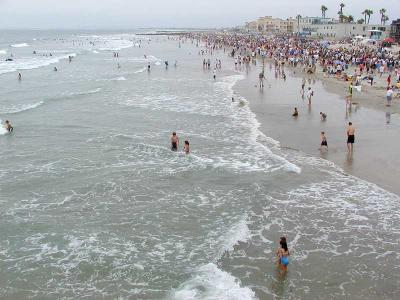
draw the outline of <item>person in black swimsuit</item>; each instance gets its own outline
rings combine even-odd
[[[171,138],[171,150],[173,151],[177,151],[178,149],[179,143],[179,139],[176,133],[177,132],[173,132]]]
[[[5,129],[9,132],[11,133],[13,130],[13,128],[11,124],[7,119],[5,122]]]
[[[325,132],[321,132],[321,148],[319,149],[324,150],[328,150],[328,146],[327,141],[325,134]]]

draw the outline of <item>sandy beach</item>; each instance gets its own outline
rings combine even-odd
[[[306,75],[298,69],[286,68],[287,80],[275,77],[272,63],[267,61],[265,70],[267,81],[263,92],[257,87],[258,75],[261,65],[253,66],[244,80],[235,87],[237,92],[248,100],[252,110],[261,124],[260,128],[263,133],[279,141],[282,147],[304,152],[308,155],[320,157],[332,161],[347,173],[374,183],[383,188],[400,195],[400,188],[397,183],[400,172],[397,167],[400,163],[400,159],[396,149],[399,149],[398,132],[400,126],[399,107],[399,101],[395,99],[391,108],[385,107],[384,93],[378,82],[377,87],[369,88],[364,86],[361,93],[355,92],[352,103],[359,103],[353,106],[351,111],[346,109],[345,97],[347,90],[348,83],[340,81],[334,78],[325,78],[319,72],[315,75]],[[346,146],[346,126],[350,120],[356,126],[356,141],[353,155],[349,155]],[[311,110],[300,94],[301,82],[303,77],[307,79],[306,87],[311,86],[315,92]],[[325,154],[319,150],[321,130],[326,132],[329,149]],[[321,111],[328,114],[327,121],[321,121],[320,116]],[[299,118],[291,117],[295,106],[299,111]]]

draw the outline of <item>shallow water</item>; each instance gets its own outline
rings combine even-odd
[[[217,73],[217,82],[212,81],[212,71],[203,71],[197,47],[188,41],[179,48],[178,42],[162,37],[152,37],[150,41],[132,34],[20,32],[0,41],[0,48],[13,52],[16,59],[36,59],[32,53],[76,53],[71,63],[67,59],[23,71],[20,83],[16,71],[0,74],[0,120],[12,120],[15,130],[11,135],[0,135],[0,296],[16,299],[32,298],[87,298],[176,299],[261,299],[362,298],[366,299],[395,298],[399,295],[399,206],[398,197],[362,180],[345,174],[332,163],[279,148],[279,143],[263,135],[258,129],[259,125],[246,100],[235,94],[236,101],[232,103],[233,85],[245,76],[231,68],[231,61],[221,52],[214,56],[223,59],[223,71]],[[282,234],[288,236],[291,258],[288,274],[283,278],[276,273],[274,262],[277,241]],[[176,130],[182,142],[186,139],[190,141],[192,153],[188,155],[169,151],[169,137]],[[30,46],[17,48],[7,46],[24,43]],[[113,57],[112,51],[120,52],[119,60]],[[150,74],[146,69],[148,61],[152,64]],[[163,66],[166,59],[170,62],[168,70]]]

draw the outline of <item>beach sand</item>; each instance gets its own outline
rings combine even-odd
[[[262,93],[257,86],[261,65],[252,66],[245,79],[237,84],[235,88],[236,92],[248,100],[250,107],[261,124],[260,129],[264,134],[279,141],[282,148],[287,148],[301,151],[307,155],[319,157],[332,161],[347,173],[374,183],[389,191],[400,194],[400,187],[398,183],[400,159],[398,151],[400,145],[398,134],[400,127],[399,100],[394,100],[392,107],[386,109],[383,96],[378,98],[379,89],[372,89],[368,92],[355,93],[353,101],[359,105],[353,105],[351,112],[346,107],[345,96],[347,92],[347,84],[340,82],[333,78],[326,79],[320,74],[308,76],[301,72],[299,67],[293,75],[293,69],[286,68],[287,80],[275,79],[273,66],[268,62],[265,67],[267,82]],[[356,141],[353,154],[349,156],[346,144],[346,127],[350,120],[356,128]],[[307,78],[306,88],[310,85],[315,92],[310,110],[305,99],[303,100],[300,94],[301,81],[303,76]],[[325,131],[330,151],[323,153],[319,150],[321,131]],[[321,121],[319,111],[326,112],[328,116],[326,121]],[[292,113],[295,106],[299,111],[299,118],[292,118]]]

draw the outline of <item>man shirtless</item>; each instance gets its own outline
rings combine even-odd
[[[11,124],[7,119],[5,122],[5,125],[4,126],[7,131],[11,133],[13,130],[13,128]]]
[[[351,152],[353,151],[353,145],[355,141],[355,129],[351,122],[349,122],[349,124],[347,128],[347,137],[348,135],[347,143],[348,151]]]
[[[179,143],[179,139],[176,133],[177,132],[173,132],[171,138],[171,150],[173,151],[177,151],[178,149]]]

